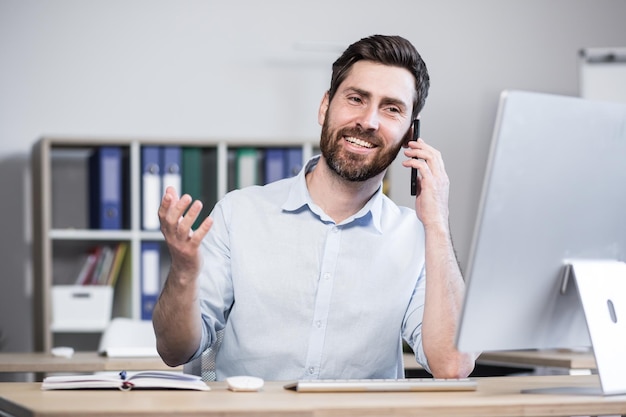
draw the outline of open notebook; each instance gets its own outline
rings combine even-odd
[[[186,390],[209,391],[210,387],[198,376],[169,371],[147,371],[131,372],[127,373],[123,371],[119,373],[103,373],[80,375],[73,375],[51,376],[44,378],[41,387],[42,390],[92,389],[118,389],[126,391],[133,389],[177,389]]]

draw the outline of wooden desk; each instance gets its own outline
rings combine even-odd
[[[477,360],[477,364],[528,367],[544,367],[563,368],[572,371],[577,371],[597,369],[593,353],[589,352],[581,352],[553,349],[555,350],[530,350],[508,351],[483,352]],[[405,369],[422,369],[420,365],[416,363],[413,353],[404,353],[404,359]]]
[[[72,372],[94,372],[127,370],[131,371],[146,370],[182,370],[182,367],[176,368],[169,368],[159,357],[111,358],[99,355],[95,352],[77,352],[70,358],[56,357],[49,353],[36,352],[20,353],[0,352],[0,372],[50,373],[59,372],[67,373]]]
[[[486,352],[482,353],[478,360],[483,363],[492,364],[498,364],[528,366],[548,367],[565,368],[571,370],[587,370],[596,369],[596,365],[594,356],[592,352],[580,352],[574,351],[553,349],[555,350],[530,350],[512,351]]]
[[[72,358],[55,357],[48,353],[33,352],[23,353],[0,352],[0,372],[35,372],[42,373],[65,372],[90,372],[126,370],[134,371],[155,369],[166,370],[182,370],[182,367],[171,368],[164,364],[160,358],[110,358],[101,356],[94,352],[76,352]],[[596,364],[592,353],[586,353],[568,352],[556,351],[524,351],[486,352],[481,355],[477,362],[490,363],[496,363],[508,365],[561,367],[571,369],[594,369]],[[406,369],[423,369],[416,362],[413,355],[406,353],[404,360]]]
[[[533,394],[519,393],[524,389],[546,388],[567,386],[594,387],[600,383],[595,375],[583,376],[558,375],[554,376],[502,377],[480,378],[477,392],[399,393],[299,393],[282,389],[283,383],[275,382],[267,383],[263,391],[256,393],[238,393],[228,391],[222,382],[209,383],[212,389],[208,392],[182,391],[132,391],[124,392],[116,390],[52,391],[40,391],[40,383],[0,383],[0,409],[9,415],[18,417],[95,416],[133,417],[142,416],[204,416],[239,417],[248,415],[259,416],[322,416],[326,417],[369,416],[455,416],[459,417],[520,416],[626,415],[626,396],[609,396]]]

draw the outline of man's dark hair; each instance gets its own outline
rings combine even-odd
[[[353,64],[360,60],[364,60],[407,69],[415,78],[415,98],[413,104],[412,118],[415,119],[424,107],[430,84],[429,77],[426,65],[412,43],[399,36],[374,35],[358,41],[349,46],[333,64],[331,82],[329,92],[329,101],[331,101],[340,85],[346,78]]]

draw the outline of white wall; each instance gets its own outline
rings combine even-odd
[[[28,350],[31,346],[29,282],[29,223],[27,177],[28,153],[33,142],[43,135],[132,136],[282,139],[318,137],[316,110],[329,78],[331,62],[348,43],[373,33],[401,34],[414,42],[428,64],[433,86],[422,117],[422,136],[442,151],[451,181],[451,223],[461,264],[466,262],[499,91],[510,88],[574,95],[578,93],[577,52],[583,47],[622,46],[626,43],[626,2],[622,0],[354,0],[234,0],[228,1],[168,0],[0,0],[0,183],[2,191],[0,225],[0,327],[5,333],[5,350]],[[410,205],[407,174],[396,164],[393,169],[392,197],[401,204]]]

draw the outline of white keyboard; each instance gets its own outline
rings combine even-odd
[[[477,387],[476,380],[468,378],[452,379],[411,378],[407,379],[336,379],[302,380],[292,382],[284,386],[284,388],[301,392],[363,392],[386,391],[390,392],[413,391],[417,392],[422,391],[475,391]]]

